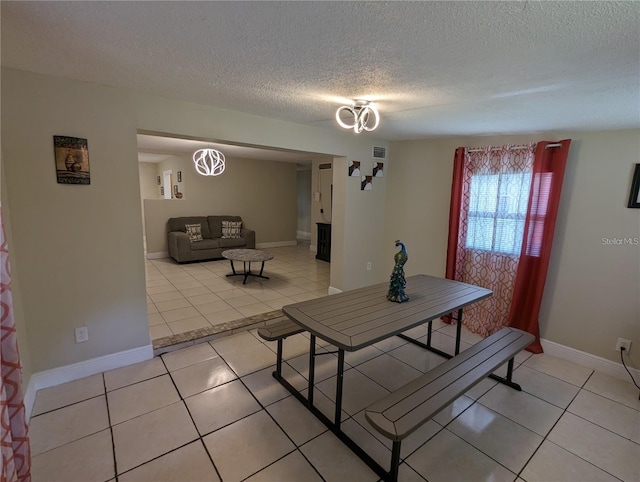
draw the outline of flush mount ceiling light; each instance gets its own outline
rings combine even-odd
[[[221,152],[214,149],[206,148],[208,149],[201,149],[194,152],[193,159],[196,170],[199,174],[206,176],[216,176],[222,174],[225,169],[225,157]]]
[[[376,129],[379,123],[379,115],[375,106],[368,101],[362,100],[355,100],[352,106],[342,106],[337,109],[336,114],[336,120],[339,125],[346,129],[353,129],[355,133],[361,133],[363,130],[368,131],[372,131]]]

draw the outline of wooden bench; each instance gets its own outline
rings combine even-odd
[[[519,386],[511,381],[514,356],[533,342],[535,338],[531,334],[512,328],[502,328],[501,330],[471,347],[374,403],[365,410],[365,417],[379,433],[393,441],[389,480],[396,482],[400,460],[400,449],[402,440],[412,433],[441,410],[482,380],[503,364],[508,361],[507,380],[511,386],[519,390]]]
[[[277,356],[276,371],[279,377],[281,376],[283,355],[283,341],[286,337],[300,333],[306,330],[302,327],[289,319],[286,318],[282,320],[258,329],[258,333],[260,337],[268,341],[277,341]]]

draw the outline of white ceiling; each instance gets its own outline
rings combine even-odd
[[[395,140],[451,135],[475,135],[563,130],[596,130],[640,127],[640,1],[559,2],[474,2],[151,2],[5,2],[1,3],[2,66],[127,88],[263,116],[335,129],[334,111],[346,99],[363,98],[376,101],[382,118],[376,137]]]

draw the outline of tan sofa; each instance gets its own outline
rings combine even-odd
[[[198,216],[170,218],[167,224],[167,235],[169,256],[179,263],[222,258],[221,254],[224,250],[240,248],[255,249],[255,231],[245,228],[243,222],[239,238],[222,238],[222,221],[242,221],[242,217],[222,215],[224,216]],[[201,224],[202,241],[190,241],[185,225]]]

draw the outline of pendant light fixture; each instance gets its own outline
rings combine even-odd
[[[216,176],[222,174],[225,169],[225,156],[221,152],[214,149],[206,148],[208,149],[201,149],[194,152],[193,159],[195,166],[197,172],[204,176]]]
[[[346,129],[353,129],[355,133],[360,133],[364,130],[369,132],[375,130],[379,124],[379,114],[376,108],[371,102],[364,100],[354,100],[352,106],[342,106],[337,109],[336,114],[336,120],[339,125]]]

